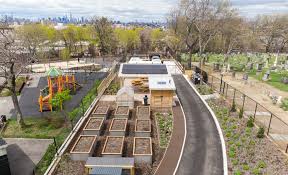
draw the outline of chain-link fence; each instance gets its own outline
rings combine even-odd
[[[283,150],[287,153],[288,151],[288,124],[276,115],[260,104],[252,98],[248,96],[240,90],[232,86],[226,82],[222,78],[218,78],[212,75],[209,75],[204,71],[202,69],[202,73],[208,75],[208,78],[207,84],[215,91],[222,95],[231,106],[231,108],[234,102],[236,109],[243,110],[244,117],[253,117],[256,125],[265,129],[267,135]]]

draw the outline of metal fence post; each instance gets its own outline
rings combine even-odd
[[[267,135],[269,135],[271,123],[273,115],[271,112],[271,115],[268,128],[267,133]]]
[[[243,99],[242,110],[244,113],[243,109],[244,111],[244,108],[246,96],[247,95],[243,94]]]
[[[57,156],[58,154],[58,149],[56,141],[56,139],[57,138],[53,137],[54,145]]]
[[[221,95],[222,86],[223,80],[223,75],[221,75],[221,79],[220,82],[221,80],[220,85],[220,90],[219,91]]]
[[[254,115],[254,122],[255,120],[257,111],[258,105],[257,101],[256,104]]]

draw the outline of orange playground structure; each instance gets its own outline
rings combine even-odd
[[[39,100],[40,112],[42,112],[45,110],[53,111],[53,108],[50,102],[55,94],[59,92],[59,93],[66,89],[76,92],[77,88],[77,87],[81,87],[80,85],[76,83],[74,75],[67,75],[69,74],[63,75],[63,74],[61,70],[55,68],[51,68],[47,71],[46,76],[47,74],[47,80],[48,86],[41,90],[40,93]]]

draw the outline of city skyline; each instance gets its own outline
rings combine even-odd
[[[64,0],[60,2],[55,0],[8,0],[0,0],[1,6],[0,15],[9,15],[13,14],[14,17],[21,17],[36,20],[41,18],[56,17],[68,15],[72,13],[74,17],[79,18],[83,17],[88,18],[94,16],[105,16],[114,20],[123,22],[136,21],[142,22],[161,21],[165,21],[166,17],[170,10],[178,4],[178,0],[125,0],[127,1],[109,0],[105,1],[99,0],[87,0],[83,1],[69,0]],[[262,14],[283,13],[288,12],[288,0],[248,0],[244,1],[238,0],[230,0],[233,7],[239,10],[240,15],[250,18]]]

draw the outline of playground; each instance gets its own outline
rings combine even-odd
[[[42,100],[45,100],[46,105],[46,109],[51,110],[51,109],[47,100],[52,99],[49,95],[49,91],[45,93],[43,89],[47,89],[48,81],[46,75],[40,74],[42,75],[32,75],[34,86],[25,86],[20,97],[19,101],[20,107],[25,117],[40,117],[46,114],[48,112],[41,112],[39,104],[39,95],[42,90]],[[79,89],[73,94],[71,100],[67,101],[64,105],[64,109],[70,111],[76,107],[81,103],[81,100],[93,86],[96,80],[101,80],[106,77],[107,73],[105,72],[95,72],[89,73],[79,72],[74,74],[75,80],[75,88]],[[70,81],[74,78],[70,77],[67,85],[74,91],[74,84]],[[57,92],[57,85],[53,92]],[[57,81],[55,85],[59,84]],[[64,80],[66,82],[66,76]],[[65,84],[67,83],[63,83],[63,85]]]

